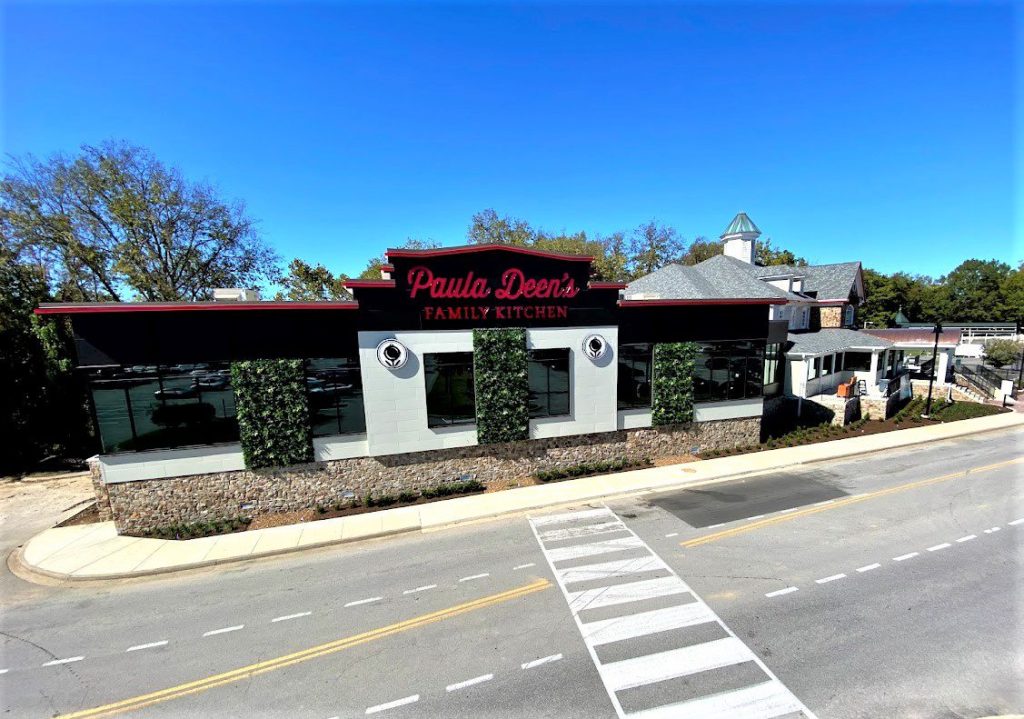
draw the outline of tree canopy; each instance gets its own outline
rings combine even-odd
[[[70,300],[129,300],[165,301],[205,299],[214,287],[251,287],[277,278],[277,256],[261,241],[241,202],[224,202],[210,185],[185,179],[179,171],[164,164],[145,148],[110,141],[100,146],[83,146],[77,156],[54,155],[45,162],[30,156],[14,159],[0,186],[0,229],[6,249],[18,261],[46,268],[46,281],[53,295]]]

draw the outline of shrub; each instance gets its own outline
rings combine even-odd
[[[636,468],[651,466],[652,462],[649,457],[596,461],[545,470],[540,470],[534,473],[535,478],[542,482],[548,482],[567,478],[615,472]]]
[[[249,517],[235,517],[216,520],[212,520],[189,523],[174,523],[149,530],[143,533],[143,536],[171,540],[185,540],[193,538],[217,535],[239,530],[248,526],[253,520]]]
[[[525,329],[518,328],[474,329],[473,336],[473,367],[478,443],[486,444],[529,439],[529,400],[528,359]]]
[[[410,503],[415,501],[418,499],[418,495],[416,493],[406,490],[399,493],[398,497],[398,501],[402,503]]]
[[[313,460],[312,440],[303,363],[299,360],[253,360],[233,363],[231,367],[232,386],[234,390],[239,431],[246,467],[252,469],[308,462]]]
[[[656,426],[679,424],[692,422],[694,417],[693,400],[693,378],[698,346],[692,342],[681,343],[660,343],[655,345],[653,360],[652,399],[652,424]]]
[[[1014,363],[1021,355],[1022,349],[1022,345],[1013,340],[1012,339],[993,339],[985,343],[985,360],[996,367],[1002,367]]]

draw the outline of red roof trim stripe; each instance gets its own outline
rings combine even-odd
[[[590,256],[573,255],[543,251],[530,248],[509,245],[488,244],[481,245],[440,248],[426,250],[388,249],[385,254],[389,260],[396,258],[424,258],[464,254],[470,254],[494,250],[502,250],[520,254],[557,259],[568,261],[592,262],[594,258]]]
[[[358,310],[358,302],[261,302],[251,303],[247,302],[201,303],[118,303],[44,304],[33,311],[38,315],[94,314],[146,312],[236,311],[275,310]]]
[[[591,289],[625,289],[629,284],[625,282],[597,281],[593,281],[588,284]]]
[[[663,300],[620,300],[618,304],[622,307],[646,307],[704,305],[771,305],[786,304],[786,300],[781,298],[777,299],[759,298],[723,298],[719,299],[685,299]]]
[[[370,288],[395,288],[396,284],[394,280],[376,279],[366,279],[362,280],[351,280],[345,283],[344,286],[351,289]]]

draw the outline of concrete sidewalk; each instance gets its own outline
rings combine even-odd
[[[408,532],[425,531],[508,514],[635,493],[682,488],[810,463],[852,456],[1024,425],[1024,414],[1008,413],[999,415],[743,455],[584,478],[312,522],[182,541],[117,536],[113,522],[48,529],[30,540],[11,556],[11,564],[19,575],[30,579],[32,574],[72,581],[118,579],[164,573],[278,554],[327,545]]]

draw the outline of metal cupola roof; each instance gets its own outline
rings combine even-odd
[[[752,233],[761,234],[759,229],[748,216],[745,212],[739,212],[733,219],[721,236],[722,237],[744,233]]]

